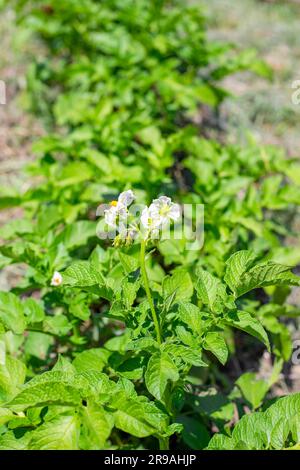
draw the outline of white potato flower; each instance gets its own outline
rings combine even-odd
[[[104,216],[105,222],[109,227],[116,228],[117,224],[117,219],[126,219],[127,210],[128,206],[132,203],[135,198],[134,194],[132,190],[121,192],[117,200],[113,200],[110,204],[112,206],[104,211]]]
[[[157,199],[154,199],[149,208],[149,213],[151,218],[159,223],[160,229],[166,225],[171,221],[177,221],[180,217],[180,206],[172,202],[170,198],[166,196],[162,196]]]
[[[59,286],[62,284],[63,278],[62,280],[62,275],[57,271],[55,271],[52,277],[51,282],[51,286]]]
[[[142,229],[147,231],[149,236],[150,234],[152,238],[158,238],[159,230],[166,226],[170,221],[177,221],[180,217],[180,206],[172,202],[170,198],[166,196],[162,196],[157,199],[154,199],[150,206],[145,208],[142,212],[141,217],[141,223]]]
[[[150,211],[148,207],[145,207],[142,212],[140,220],[141,222],[141,228],[142,232],[146,232],[146,239],[150,234],[152,238],[158,238],[159,232],[159,219],[153,219],[151,216]]]

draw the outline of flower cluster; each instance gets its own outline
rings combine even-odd
[[[118,234],[114,241],[114,245],[118,245],[126,242],[128,245],[139,233],[143,240],[158,239],[161,230],[167,226],[172,221],[177,221],[180,217],[180,206],[172,202],[170,198],[165,195],[153,200],[149,207],[144,207],[141,213],[140,217],[135,217],[135,211],[129,212],[129,207],[136,198],[132,190],[128,190],[121,193],[116,201],[111,201],[109,209],[104,210],[104,220],[108,227],[118,230]]]
[[[117,223],[126,223],[128,211],[128,208],[135,199],[132,189],[127,191],[123,192],[119,195],[118,200],[113,200],[110,204],[110,208],[105,210],[104,213],[105,217],[105,221],[108,226],[112,228],[117,228]]]
[[[141,215],[136,216],[134,210],[130,212],[129,208],[136,198],[132,190],[121,192],[117,200],[110,201],[109,208],[104,210],[104,221],[108,228],[115,230],[117,234],[114,239],[113,246],[130,245],[138,236],[145,241],[158,239],[161,231],[171,223],[179,220],[181,213],[180,206],[172,201],[168,196],[162,196],[153,200],[149,207],[145,206],[141,212],[140,207],[136,207],[140,210],[136,211]],[[60,286],[62,283],[62,275],[58,272],[54,272],[51,282],[51,286]]]

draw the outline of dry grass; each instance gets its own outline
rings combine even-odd
[[[222,117],[226,124],[230,141],[243,141],[249,130],[262,142],[283,146],[289,155],[300,156],[300,141],[297,127],[300,116],[300,105],[294,105],[291,100],[292,92],[292,82],[300,77],[300,1],[278,1],[246,0],[241,1],[231,0],[212,0],[208,2],[199,0],[204,6],[210,19],[210,36],[220,41],[225,40],[233,43],[241,50],[245,48],[256,48],[259,54],[274,71],[274,77],[271,82],[249,74],[237,74],[224,80],[224,86],[235,95],[236,99],[227,99],[222,109]]]

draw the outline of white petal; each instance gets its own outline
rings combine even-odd
[[[152,219],[157,219],[159,216],[160,206],[156,202],[152,202],[150,206],[149,207],[149,217],[154,218]]]
[[[140,218],[141,224],[144,229],[148,229],[149,227],[149,218],[150,220],[149,208],[147,207],[146,206],[143,210]]]
[[[105,223],[109,226],[113,228],[116,228],[116,220],[118,213],[117,207],[112,206],[111,208],[104,211],[104,215]]]
[[[166,196],[161,196],[157,199],[153,200],[153,204],[154,203],[159,206],[168,205],[168,206],[170,205],[172,201],[170,200],[172,199]]]
[[[170,208],[169,214],[168,214],[170,219],[174,220],[172,221],[176,221],[180,218],[181,214],[180,206],[177,204],[172,203],[171,207]]]
[[[132,190],[128,190],[121,193],[120,194],[118,198],[118,206],[123,207],[127,207],[133,202],[135,198],[134,194]]]

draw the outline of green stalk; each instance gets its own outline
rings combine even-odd
[[[141,274],[146,294],[149,304],[155,328],[157,341],[160,345],[162,343],[159,323],[157,315],[155,309],[154,304],[149,285],[149,283],[145,262],[146,243],[143,239],[141,242],[140,257],[140,262]]]
[[[169,439],[167,438],[159,438],[159,450],[169,450]]]

